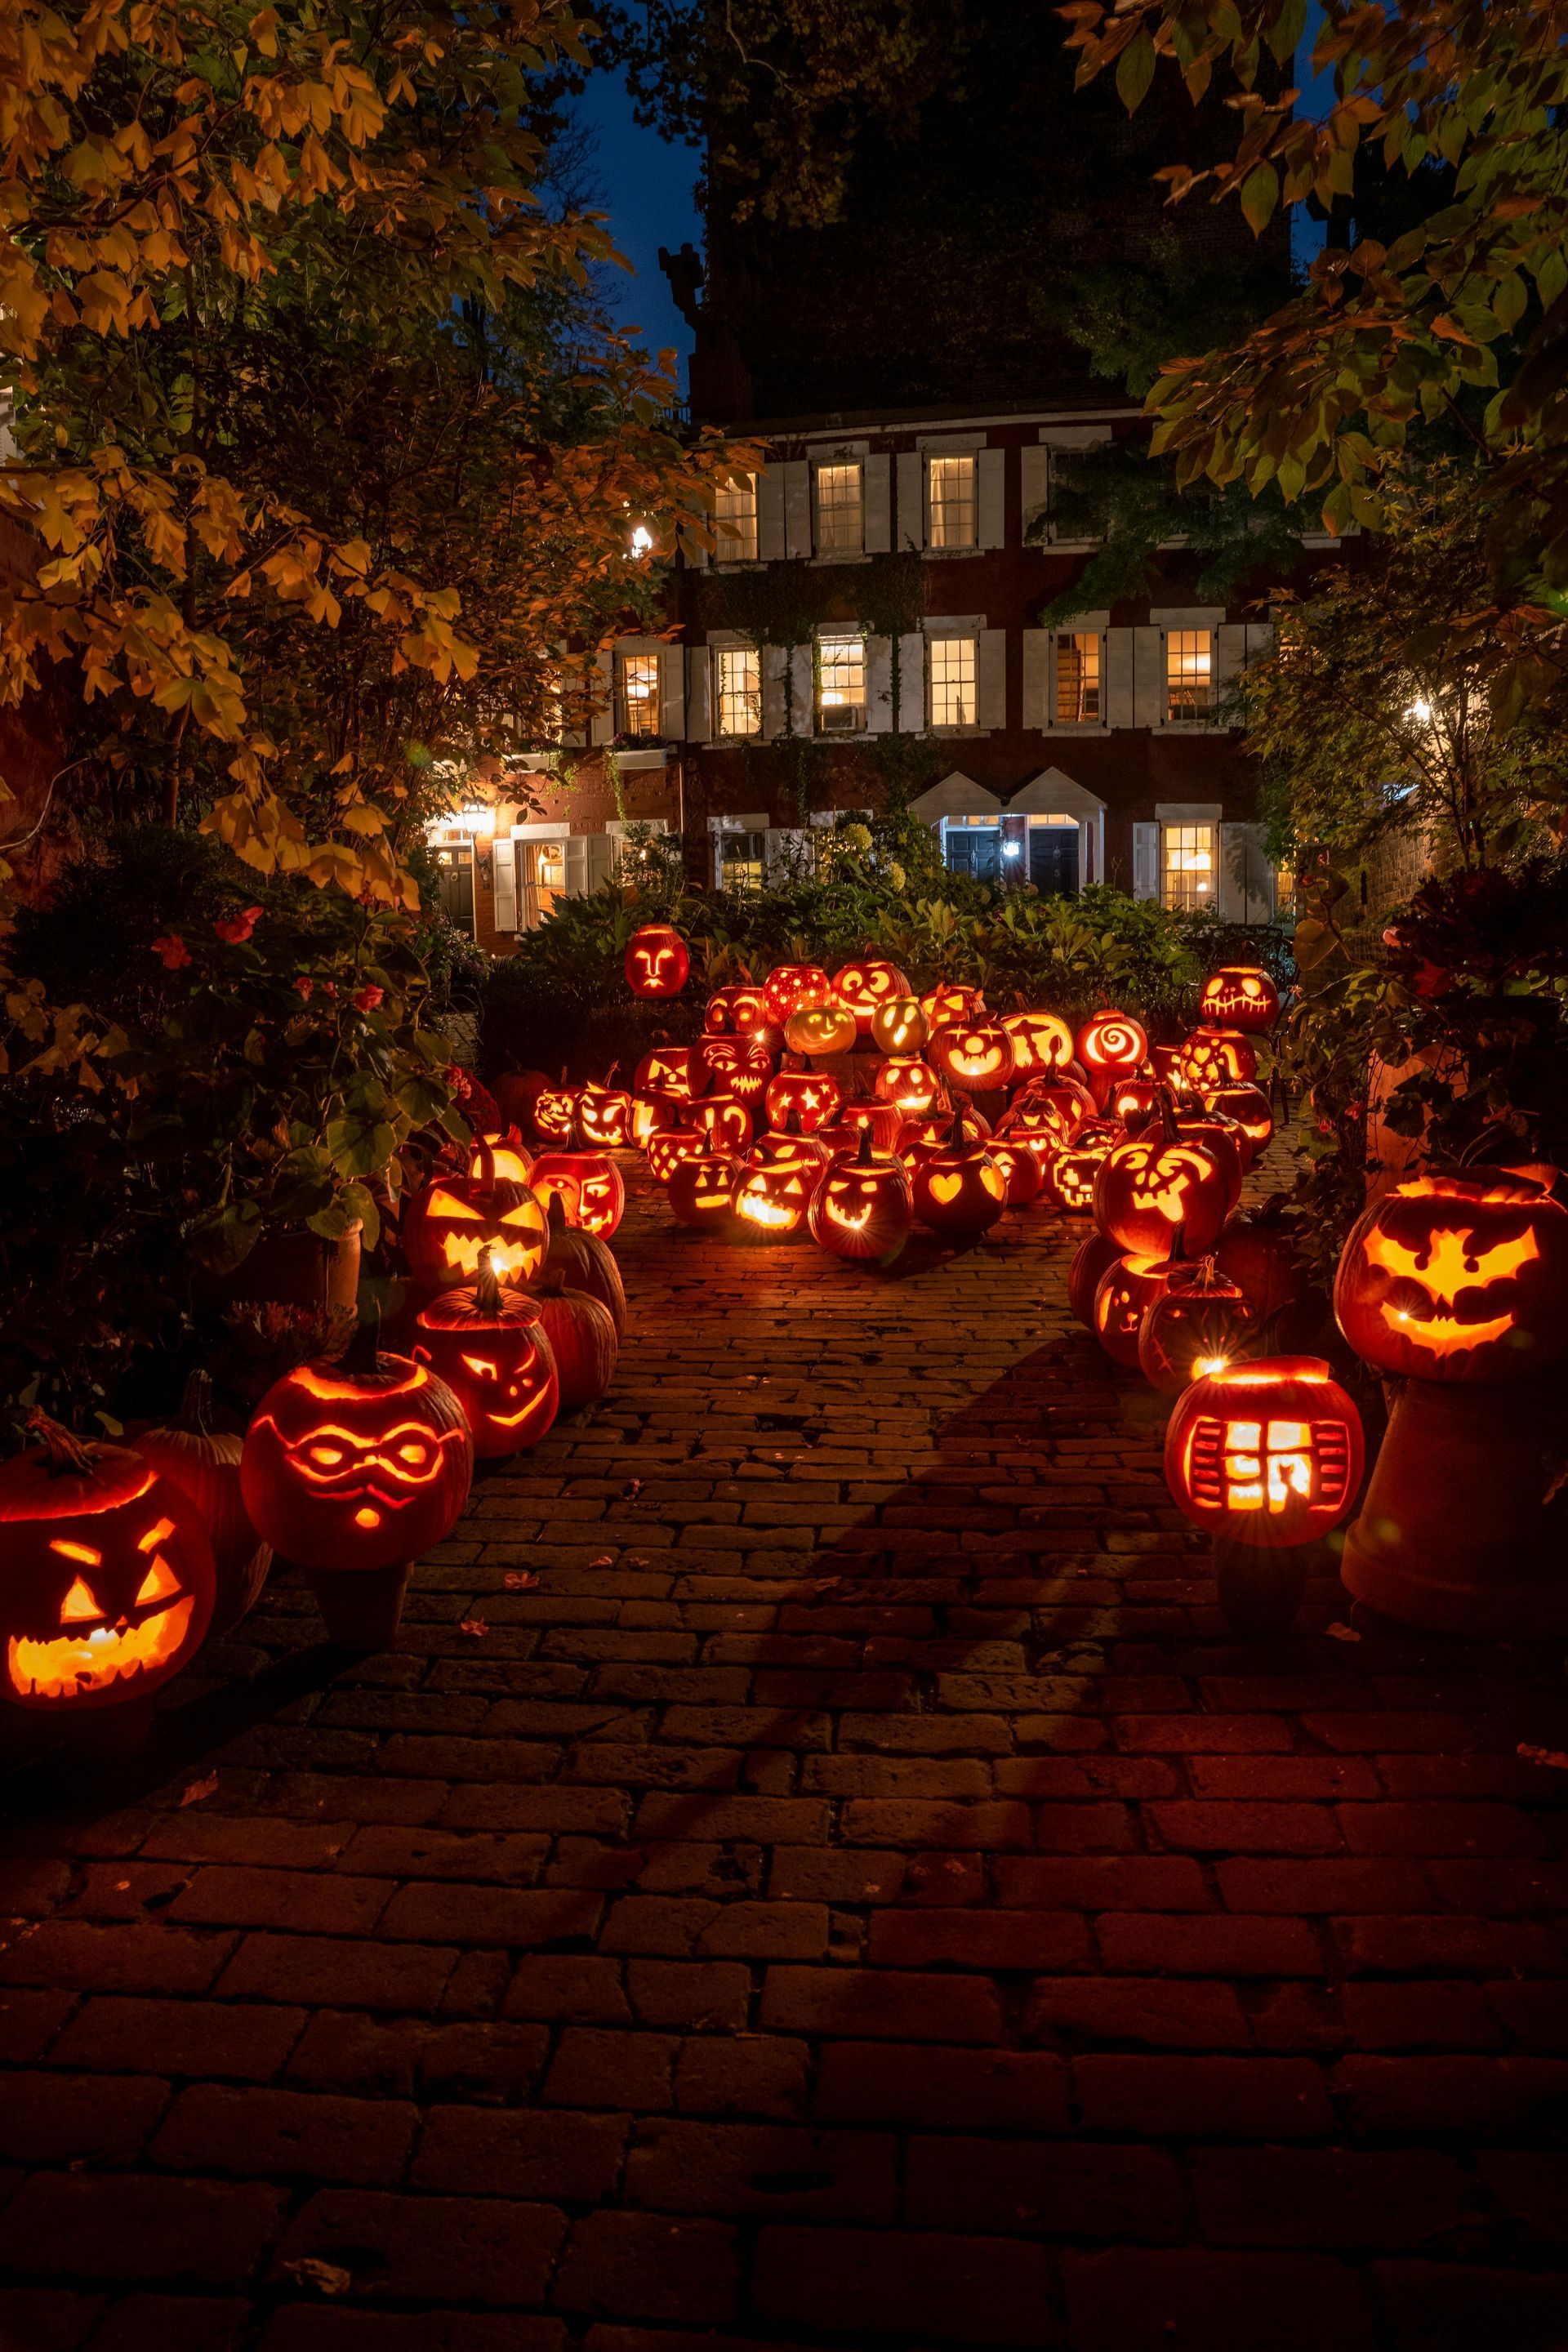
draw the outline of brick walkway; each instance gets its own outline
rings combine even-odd
[[[634,1324],[611,1396],[479,1492],[458,1538],[420,1569],[400,1652],[329,1681],[304,1591],[273,1591],[118,1811],[47,1805],[47,1776],[24,1779],[36,1812],[5,1863],[0,2050],[18,2070],[0,2095],[0,2344],[29,2352],[725,2352],[735,2346],[1067,2347],[1079,2352],[1436,2352],[1480,2342],[1535,2352],[1568,2345],[1568,2011],[1559,1937],[1564,1773],[1516,1752],[1564,1745],[1562,1659],[1342,1629],[1344,1597],[1324,1583],[1289,1643],[1240,1647],[1216,1615],[1204,1559],[1165,1500],[1152,1399],[1066,1318],[1068,1229],[1036,1213],[956,1259],[922,1251],[896,1280],[853,1272],[806,1249],[742,1255],[672,1231],[638,1198],[620,1243]]]

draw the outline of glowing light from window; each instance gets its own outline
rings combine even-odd
[[[634,557],[642,558],[651,553],[654,546],[653,535],[646,525],[638,524],[632,532],[630,542],[631,551]]]
[[[1417,698],[1408,709],[1406,716],[1419,724],[1424,725],[1430,723],[1433,714],[1431,703],[1424,698]]]

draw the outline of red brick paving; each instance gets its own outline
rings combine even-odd
[[[399,1652],[329,1679],[304,1589],[269,1591],[121,1807],[52,1804],[47,1773],[21,1777],[33,1812],[4,1862],[0,2049],[15,2071],[0,2101],[0,2346],[34,2352],[735,2352],[735,2347],[1063,2347],[1063,2352],[1440,2352],[1481,2339],[1523,2352],[1568,2346],[1568,2018],[1563,1947],[1564,1774],[1516,1751],[1564,1746],[1561,1654],[1417,1639],[1358,1617],[1326,1575],[1289,1641],[1240,1644],[1217,1615],[1205,1553],[1167,1505],[1153,1401],[1067,1318],[1063,1283],[1077,1229],[1032,1213],[965,1255],[923,1250],[893,1279],[846,1268],[806,1249],[740,1253],[676,1232],[639,1196],[621,1241],[634,1324],[611,1396],[479,1489],[457,1538],[419,1569]]]

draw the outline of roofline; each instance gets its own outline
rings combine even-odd
[[[1047,404],[1022,403],[1000,408],[938,408],[923,406],[902,411],[824,412],[788,418],[738,420],[724,428],[739,436],[768,439],[831,437],[850,431],[882,433],[903,432],[924,425],[994,426],[1034,423],[1101,422],[1109,418],[1141,419],[1146,415],[1142,405],[1120,400],[1097,403],[1083,398]]]

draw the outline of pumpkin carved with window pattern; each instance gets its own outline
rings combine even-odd
[[[1178,1398],[1167,1428],[1164,1458],[1166,1483],[1178,1507],[1196,1527],[1258,1549],[1282,1549],[1313,1540],[1337,1525],[1353,1506],[1363,1467],[1363,1437],[1356,1406],[1319,1358],[1288,1357],[1242,1363],[1196,1378]]]
[[[1234,1122],[1247,1139],[1255,1158],[1266,1149],[1274,1132],[1274,1118],[1268,1096],[1258,1086],[1236,1081],[1205,1092],[1205,1107],[1212,1113]]]
[[[717,1149],[737,1158],[749,1148],[755,1128],[751,1109],[727,1092],[710,1094],[685,1110],[683,1118],[692,1129],[709,1138]]]
[[[1220,968],[1206,981],[1200,996],[1200,1017],[1205,1024],[1250,1034],[1271,1029],[1279,1012],[1279,993],[1274,982],[1263,967],[1237,965]]]
[[[569,1142],[575,1132],[578,1090],[568,1086],[563,1073],[560,1086],[547,1086],[535,1096],[532,1113],[535,1129],[540,1138],[546,1142]]]
[[[799,1010],[785,1024],[784,1041],[790,1052],[816,1059],[851,1052],[858,1035],[855,1016],[836,1001]]]
[[[869,1031],[873,1043],[886,1055],[894,1058],[918,1056],[930,1035],[930,1024],[918,998],[906,992],[879,1004],[872,1015]]]
[[[923,1118],[931,1114],[941,1101],[942,1089],[941,1076],[922,1060],[898,1058],[885,1060],[878,1068],[874,1085],[874,1098],[896,1106],[904,1118]]]
[[[1012,1039],[998,1021],[954,1024],[936,1030],[927,1048],[927,1058],[951,1086],[969,1094],[997,1092],[1009,1086],[1014,1069]]]
[[[618,1228],[626,1208],[625,1182],[617,1167],[603,1153],[579,1150],[540,1155],[535,1163],[531,1189],[547,1213],[551,1199],[558,1199],[566,1224],[607,1238]]]
[[[826,1073],[809,1069],[781,1072],[767,1084],[764,1110],[770,1129],[784,1132],[792,1118],[797,1122],[800,1133],[816,1134],[833,1123],[842,1108],[843,1092],[837,1079]]]
[[[1152,1259],[1167,1258],[1178,1243],[1189,1258],[1210,1251],[1217,1242],[1232,1202],[1226,1172],[1209,1150],[1200,1144],[1168,1136],[1163,1126],[1152,1125],[1109,1154],[1095,1179],[1093,1206],[1098,1227],[1131,1255]]]
[[[691,1101],[708,1089],[709,1076],[697,1046],[666,1046],[655,1047],[639,1061],[635,1076],[635,1092],[640,1096],[658,1096],[679,1103]]]
[[[1130,1253],[1119,1258],[1102,1276],[1095,1293],[1094,1328],[1107,1355],[1124,1369],[1136,1370],[1139,1364],[1139,1338],[1144,1317],[1170,1283],[1176,1267],[1166,1258],[1151,1258]]]
[[[644,999],[667,999],[680,993],[690,973],[689,952],[681,936],[668,923],[639,926],[626,947],[624,961],[625,977],[633,993]]]
[[[667,1185],[675,1169],[682,1160],[700,1157],[709,1149],[707,1138],[698,1130],[688,1128],[679,1128],[673,1130],[658,1130],[649,1138],[647,1155],[649,1172],[658,1182]]]
[[[763,986],[764,1007],[769,1024],[782,1030],[795,1011],[832,1002],[834,986],[825,970],[810,963],[786,963],[773,968]]]
[[[1136,1071],[1148,1058],[1148,1038],[1141,1024],[1130,1016],[1111,1008],[1096,1013],[1079,1030],[1076,1043],[1076,1058],[1093,1078],[1097,1074],[1122,1075]]]
[[[832,1255],[859,1262],[889,1263],[902,1248],[913,1226],[912,1194],[909,1174],[898,1160],[876,1156],[869,1129],[861,1129],[854,1153],[836,1157],[821,1173],[809,1207],[809,1228],[815,1241]]]
[[[1184,1083],[1200,1095],[1224,1085],[1249,1081],[1257,1075],[1257,1054],[1247,1038],[1241,1034],[1201,1026],[1192,1031],[1181,1048],[1178,1068]]]
[[[699,1050],[715,1092],[726,1093],[751,1108],[761,1103],[774,1068],[773,1055],[763,1034],[751,1034],[705,1039]]]
[[[855,1017],[859,1037],[872,1037],[875,1014],[886,1005],[910,998],[910,982],[893,963],[881,960],[863,960],[846,964],[833,976],[833,992]]]
[[[0,1467],[0,1620],[5,1640],[4,1697],[22,1708],[68,1712],[122,1705],[153,1694],[194,1656],[206,1633],[217,1591],[211,1541],[197,1507],[179,1487],[131,1449],[81,1442],[36,1412],[28,1424],[36,1443]]]
[[[731,1199],[737,1164],[734,1155],[703,1139],[704,1150],[697,1156],[680,1160],[673,1169],[666,1185],[666,1195],[672,1215],[682,1225],[709,1234],[731,1232]]]
[[[1094,1207],[1096,1178],[1109,1155],[1125,1141],[1125,1130],[1114,1123],[1095,1119],[1083,1122],[1068,1141],[1058,1145],[1052,1154],[1041,1162],[1045,1192],[1068,1214],[1089,1214]]]
[[[764,1135],[735,1172],[730,1199],[736,1232],[763,1242],[794,1240],[805,1229],[813,1193],[826,1160],[826,1149],[818,1138],[795,1135]]]
[[[557,1410],[558,1384],[553,1357],[542,1329],[538,1301],[527,1293],[501,1289],[488,1268],[475,1286],[440,1293],[417,1315],[414,1359],[429,1366],[457,1397],[468,1421],[476,1455],[482,1459],[504,1458],[531,1446],[549,1432]]]
[[[493,1155],[483,1143],[478,1149],[478,1174],[436,1176],[409,1200],[402,1221],[401,1240],[414,1282],[426,1288],[456,1287],[474,1281],[488,1260],[503,1284],[526,1285],[542,1264],[547,1237],[545,1209],[528,1182],[495,1176]]]
[[[582,1139],[598,1150],[625,1148],[632,1142],[632,1099],[628,1092],[612,1087],[607,1081],[602,1086],[590,1081],[579,1092],[577,1124]]]
[[[1074,1034],[1069,1024],[1058,1014],[1027,1011],[1001,1015],[1001,1024],[1013,1043],[1015,1075],[1021,1079],[1029,1079],[1065,1068],[1074,1058]]]
[[[961,1113],[954,1113],[946,1143],[920,1159],[911,1172],[911,1202],[916,1220],[943,1238],[963,1239],[977,1237],[996,1223],[1006,1207],[1006,1184],[983,1140],[964,1138]]]
[[[1537,1182],[1499,1170],[1483,1168],[1459,1175],[1430,1173],[1399,1183],[1371,1206],[1352,1230],[1342,1253],[1334,1290],[1334,1312],[1346,1339],[1360,1358],[1381,1370],[1434,1382],[1510,1381],[1535,1376],[1561,1362],[1568,1348],[1568,1209]]]
[[[448,1536],[467,1501],[473,1465],[473,1444],[462,1408],[450,1389],[427,1367],[404,1356],[380,1354],[366,1326],[341,1364],[311,1362],[286,1373],[264,1396],[246,1435],[241,1469],[245,1504],[257,1528],[281,1557],[310,1569],[354,1571],[384,1570],[413,1560]]]
[[[1212,1257],[1174,1269],[1162,1295],[1150,1304],[1138,1337],[1137,1362],[1143,1375],[1161,1394],[1179,1395],[1195,1377],[1221,1370],[1245,1357],[1256,1343],[1257,1319],[1239,1286],[1219,1270]]]

